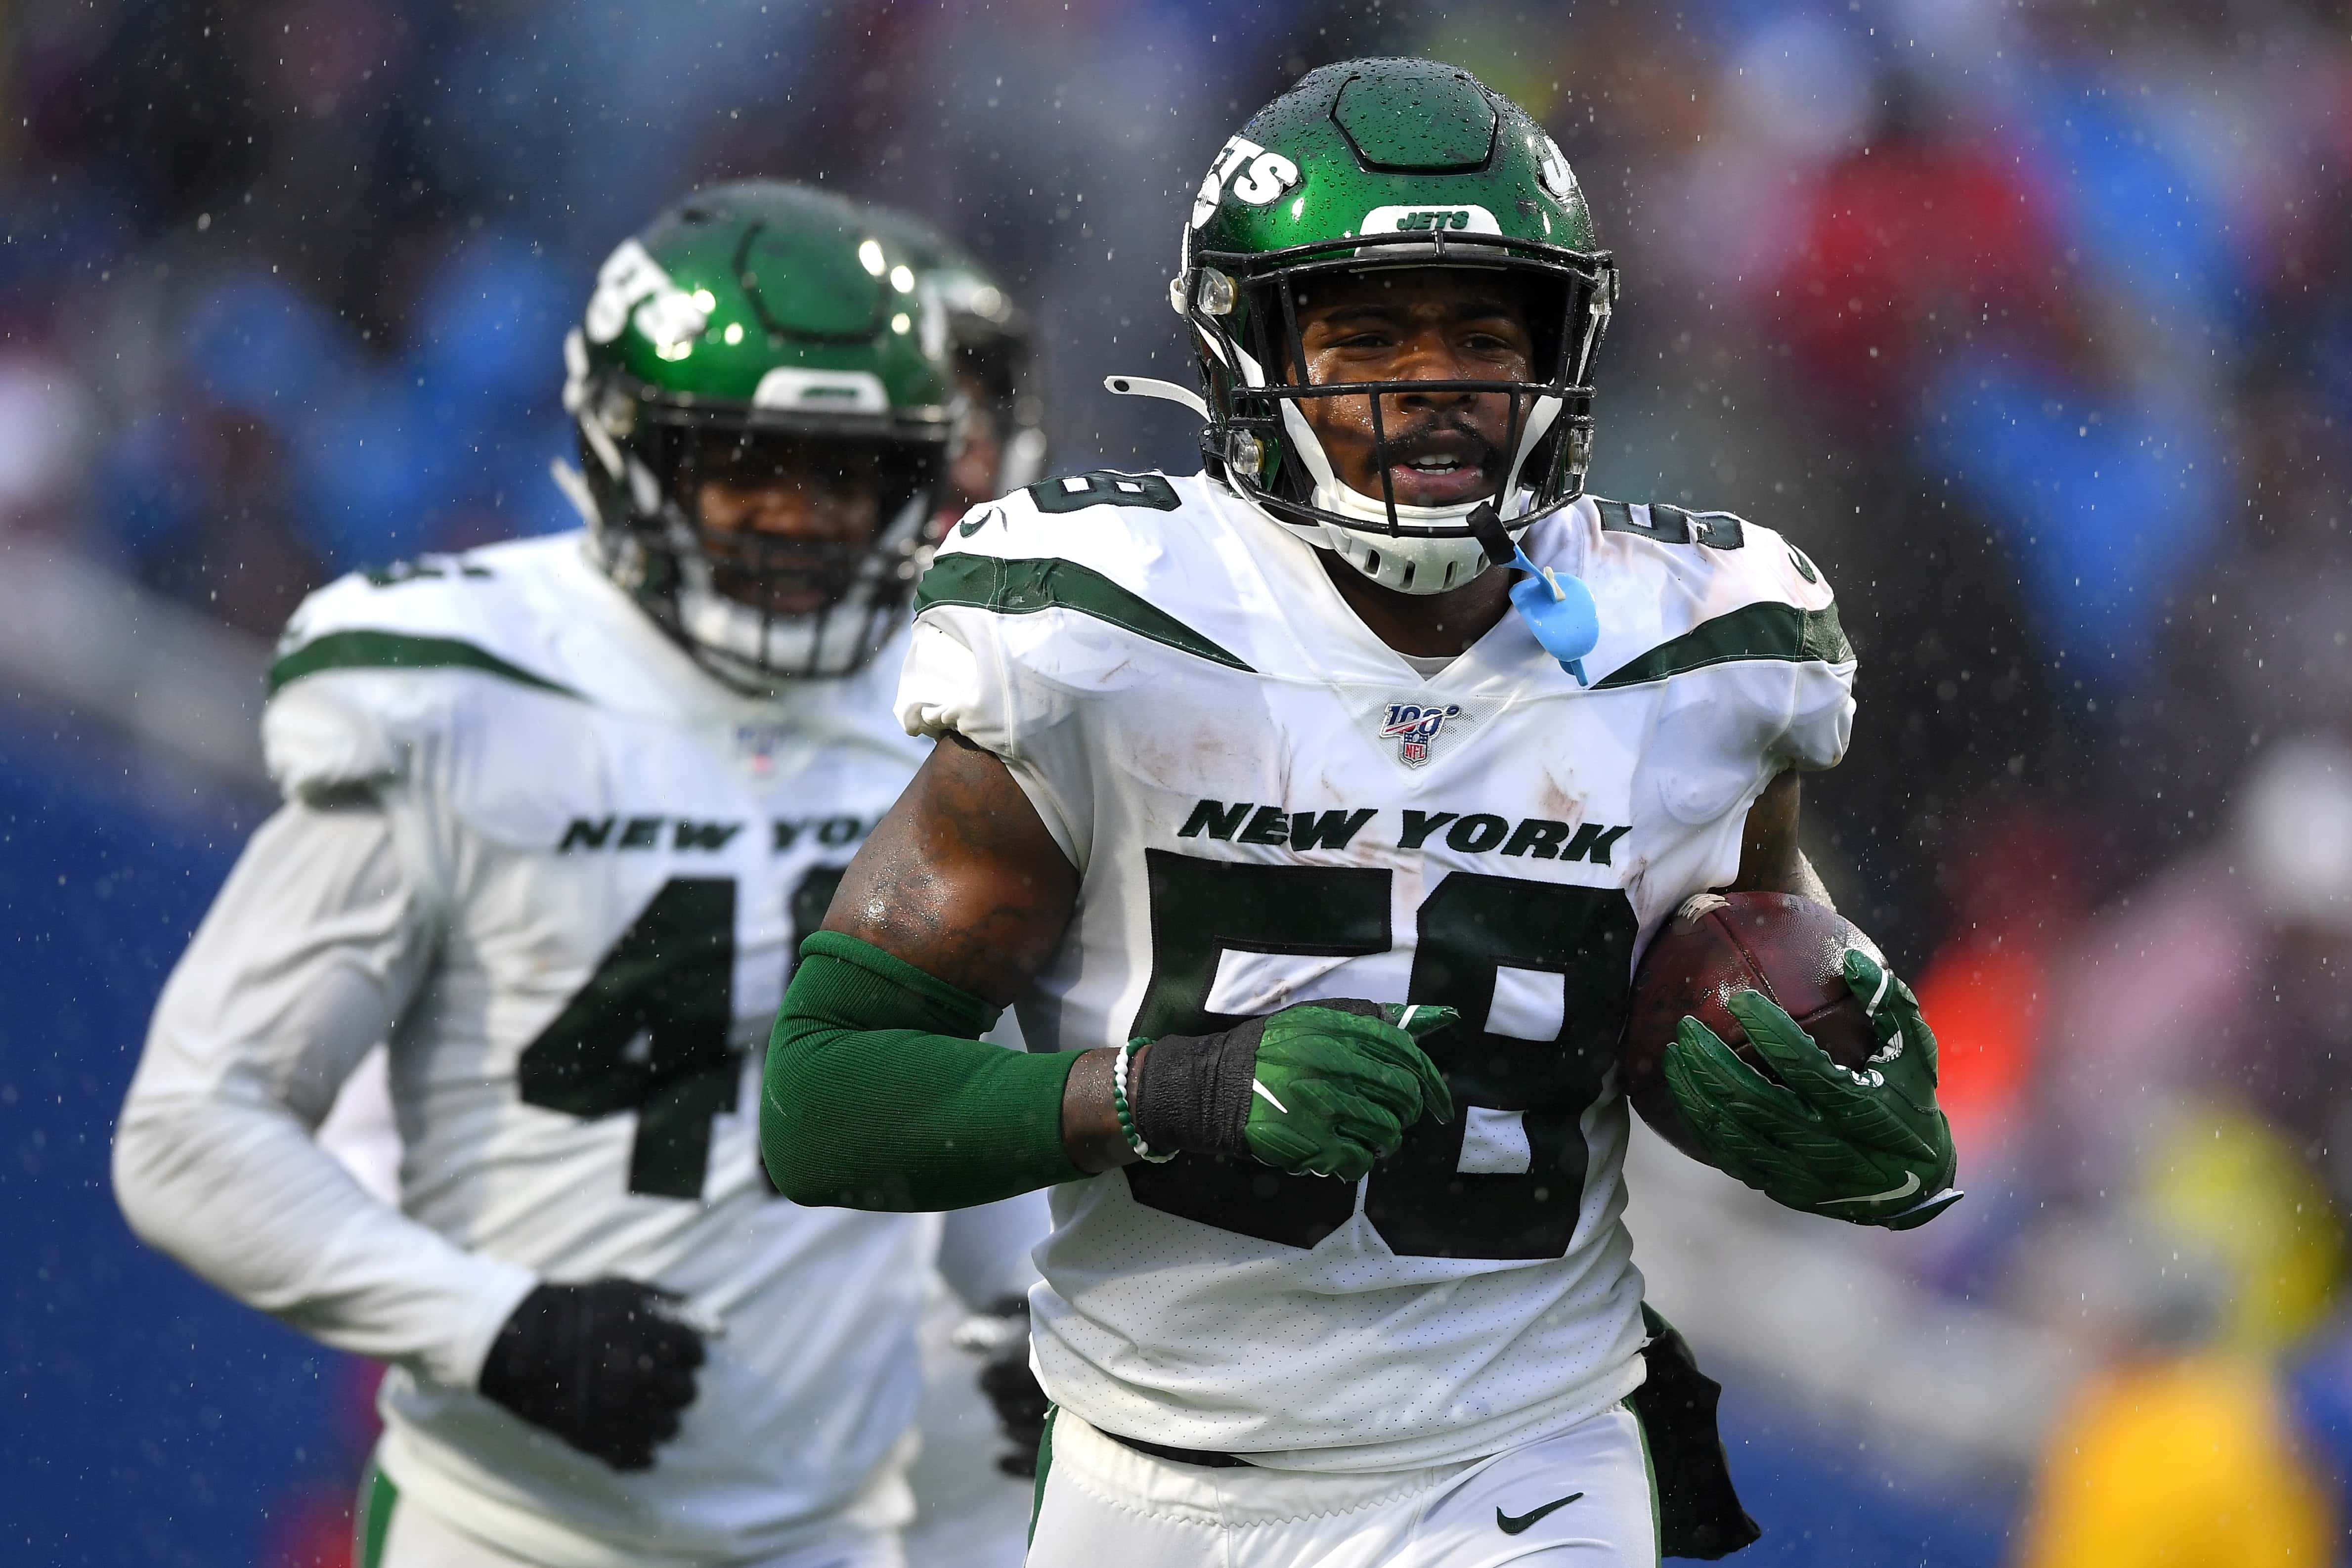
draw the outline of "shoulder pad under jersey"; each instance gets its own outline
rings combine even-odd
[[[410,773],[419,743],[446,730],[463,706],[503,700],[579,701],[552,645],[543,588],[555,552],[578,547],[576,535],[559,535],[457,555],[436,555],[347,575],[311,594],[290,618],[269,671],[270,694],[263,719],[265,757],[272,776],[286,795],[311,797]]]
[[[1595,595],[1601,641],[1586,663],[1598,688],[1614,688],[1662,679],[1692,668],[1750,659],[1814,662],[1850,668],[1854,658],[1839,621],[1833,593],[1818,566],[1778,532],[1726,511],[1694,511],[1663,503],[1633,504],[1587,496],[1558,519],[1540,542],[1566,559],[1581,561],[1583,577]]]

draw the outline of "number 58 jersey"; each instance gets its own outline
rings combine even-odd
[[[1311,547],[1265,521],[1208,478],[1108,473],[1054,479],[967,515],[927,574],[898,706],[910,731],[955,731],[1002,757],[1082,877],[1074,924],[1018,1012],[1032,1048],[1067,1049],[1221,1029],[1300,1001],[1344,996],[1454,1006],[1464,1023],[1424,1043],[1453,1087],[1456,1118],[1412,1127],[1400,1152],[1356,1185],[1188,1152],[1059,1187],[1033,1306],[1037,1365],[1050,1394],[1106,1431],[1304,1470],[1384,1470],[1471,1458],[1566,1430],[1638,1385],[1641,1283],[1620,1218],[1628,1113],[1613,1067],[1636,954],[1688,895],[1735,879],[1747,810],[1778,771],[1834,763],[1851,729],[1853,661],[1820,572],[1775,533],[1729,516],[1588,499],[1529,529],[1527,553],[1590,584],[1601,630],[1580,686],[1510,613],[1465,653],[1427,677],[1372,635],[1343,602]]]

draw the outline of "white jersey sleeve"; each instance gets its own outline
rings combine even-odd
[[[1103,756],[1088,722],[1089,710],[1105,700],[1148,700],[1154,666],[1135,657],[1138,638],[1245,669],[1240,659],[1148,601],[1145,584],[1160,557],[1149,538],[1104,525],[1106,511],[1177,512],[1185,501],[1170,479],[1159,474],[1102,473],[1055,479],[974,509],[948,535],[918,592],[915,632],[899,685],[897,712],[910,733],[934,735],[950,729],[1002,758],[1071,861],[1084,873],[1094,847],[1095,801],[1117,763]],[[1232,616],[1271,618],[1271,605],[1229,605]]]
[[[898,714],[908,733],[934,738],[950,730],[1001,758],[1066,856],[1082,868],[1092,844],[1086,780],[1091,761],[1074,720],[1076,707],[1066,687],[1026,661],[1016,666],[985,618],[949,612],[927,616],[915,625],[900,681]]]
[[[115,1188],[133,1230],[221,1289],[339,1349],[402,1363],[436,1384],[470,1387],[498,1329],[536,1279],[530,1270],[465,1250],[369,1195],[311,1136],[347,1075],[405,1008],[431,960],[436,923],[431,898],[399,851],[386,813],[365,800],[324,808],[298,802],[285,807],[257,832],[166,986],[121,1120],[114,1152]]]
[[[1643,900],[1644,933],[1688,891],[1727,883],[1737,872],[1739,826],[1749,805],[1778,772],[1830,768],[1843,757],[1852,730],[1856,659],[1842,629],[1832,590],[1816,566],[1777,532],[1732,515],[1594,499],[1580,504],[1570,527],[1545,531],[1538,559],[1580,572],[1601,608],[1601,641],[1585,663],[1596,694],[1654,692],[1636,753],[1632,807],[1637,837],[1654,846],[1641,886],[1664,894]],[[1715,831],[1683,834],[1712,823]]]

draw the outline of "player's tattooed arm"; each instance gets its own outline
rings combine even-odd
[[[829,907],[824,928],[857,938],[1001,1008],[1020,995],[1059,943],[1075,910],[1079,877],[1001,759],[950,731],[853,859]]]
[[[1801,774],[1792,770],[1780,773],[1763,791],[1746,817],[1739,871],[1732,890],[1780,892],[1796,895],[1834,908],[1829,890],[1800,848]]]
[[[1166,1036],[1139,1047],[1130,1062],[1130,1112],[1138,1138],[1160,1150],[1248,1155],[1282,1170],[1359,1180],[1421,1117],[1452,1118],[1451,1092],[1415,1039],[1454,1021],[1453,1010],[1340,999],[1302,1004],[1209,1036]],[[1023,994],[1061,942],[1075,910],[1080,879],[1001,759],[950,732],[854,859],[829,909],[824,927],[980,1000],[1000,1007]],[[1113,1090],[1115,1048],[1079,1052],[1059,1086],[1059,1153],[1081,1172],[1096,1173],[1142,1157],[1121,1124]],[[791,1136],[780,1136],[771,1169],[797,1159]],[[789,994],[782,1033],[795,1016]]]
[[[997,1006],[1007,1005],[1025,989],[1059,944],[1075,910],[1079,877],[1000,757],[950,731],[854,858],[829,908],[824,929],[853,936]],[[1081,1169],[1094,1173],[1135,1160],[1118,1122],[1111,1089],[1112,1050],[1087,1051],[1068,1074],[1062,1110],[1064,1148]]]

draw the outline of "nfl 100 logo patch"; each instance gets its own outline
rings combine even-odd
[[[790,739],[789,727],[775,723],[748,722],[735,725],[735,749],[739,763],[756,777],[764,778],[773,773]]]
[[[1385,721],[1378,731],[1381,738],[1394,741],[1399,758],[1408,768],[1426,766],[1449,722],[1462,721],[1464,711],[1459,704],[1429,704],[1401,702],[1387,705]]]

